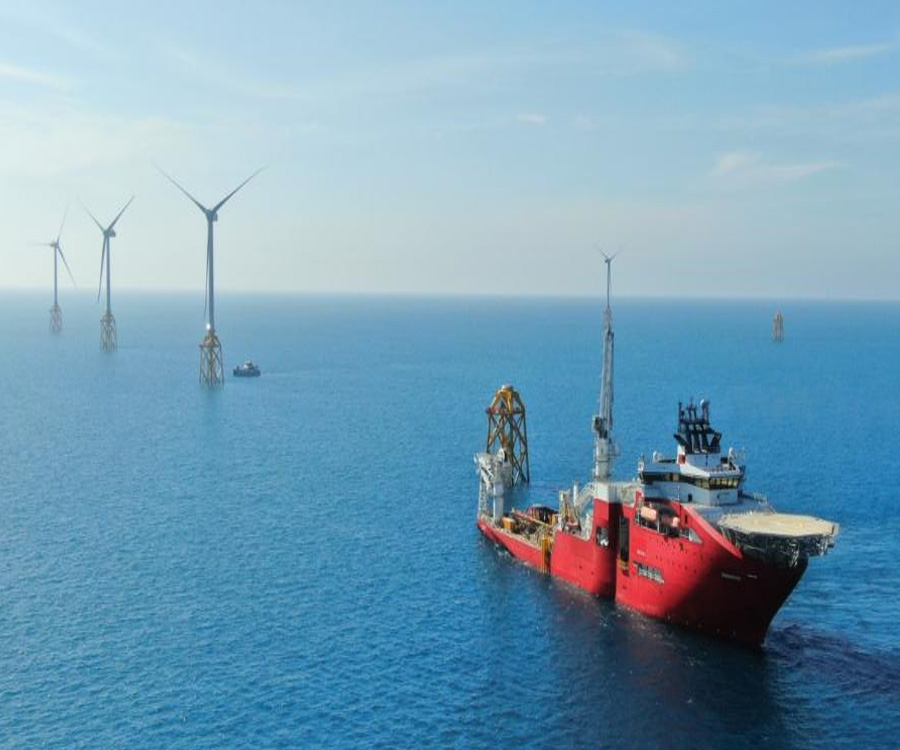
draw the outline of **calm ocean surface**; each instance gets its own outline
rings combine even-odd
[[[900,747],[900,432],[900,304],[784,303],[786,342],[770,342],[773,303],[616,300],[615,431],[622,449],[616,477],[631,477],[639,454],[672,449],[678,400],[707,397],[724,443],[747,449],[750,488],[766,492],[781,510],[822,515],[843,524],[838,546],[811,568],[776,619],[761,652],[747,651],[645,619],[529,571],[482,541],[474,525],[477,485],[472,456],[485,440],[485,408],[498,385],[513,382],[526,402],[534,484],[518,501],[554,500],[558,488],[589,476],[601,356],[601,304],[589,301],[220,296],[216,310],[228,368],[252,356],[264,376],[206,393],[196,384],[203,295],[115,295],[120,347],[112,357],[98,351],[98,308],[87,294],[62,297],[66,330],[56,339],[47,332],[49,295],[2,292],[0,310],[0,748],[267,748],[271,747],[634,748],[812,748]]]

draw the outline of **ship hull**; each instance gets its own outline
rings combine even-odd
[[[632,509],[623,508],[623,515],[628,519],[630,531],[627,561],[620,561],[617,571],[616,601],[647,615],[723,638],[754,646],[761,645],[771,622],[806,570],[807,560],[800,560],[794,567],[782,567],[748,556],[731,544],[698,514],[681,506],[682,517],[694,530],[699,541],[662,534],[634,523]]]
[[[761,646],[771,621],[804,574],[808,562],[802,558],[794,567],[782,567],[743,554],[691,508],[675,504],[682,526],[693,529],[691,536],[661,532],[635,522],[634,509],[624,505],[595,502],[594,527],[588,538],[557,529],[549,554],[524,536],[496,527],[488,517],[479,517],[477,526],[487,538],[506,549],[512,556],[539,570],[545,571],[599,597],[606,598],[651,617],[749,646]]]
[[[513,557],[531,567],[546,572],[540,547],[523,538],[519,535],[508,532],[494,525],[484,518],[478,518],[478,527],[488,539],[507,550]]]

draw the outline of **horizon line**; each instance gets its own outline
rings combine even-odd
[[[311,297],[442,299],[527,300],[577,301],[602,300],[601,289],[596,294],[584,293],[504,292],[417,292],[405,290],[375,291],[340,290],[244,289],[219,287],[216,293],[241,296],[292,297]],[[792,296],[774,295],[730,295],[624,293],[612,296],[621,300],[740,302],[756,301],[761,302],[838,302],[888,303],[900,303],[900,297],[880,297],[805,295]],[[203,295],[203,288],[121,286],[116,293],[156,295]],[[43,286],[0,286],[0,293],[44,293],[48,290]],[[76,289],[68,292],[67,296],[82,297],[94,296],[87,290]]]

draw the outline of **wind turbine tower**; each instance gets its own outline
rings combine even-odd
[[[100,320],[100,341],[102,350],[108,352],[117,351],[117,337],[116,322],[111,309],[110,270],[110,260],[111,238],[116,237],[115,226],[122,215],[134,199],[133,195],[108,226],[104,227],[85,206],[87,212],[103,234],[103,240],[100,271],[100,280],[98,288],[98,303],[102,292],[105,265],[106,289],[106,309]]]
[[[213,225],[218,219],[218,212],[225,204],[233,196],[262,170],[259,168],[210,209],[204,206],[183,187],[170,176],[160,169],[160,173],[167,179],[202,211],[207,221],[206,283],[205,300],[206,332],[200,346],[200,358],[199,379],[201,384],[214,387],[224,385],[225,379],[222,349],[215,327],[214,270],[214,234]]]
[[[60,242],[61,234],[65,222],[68,209],[67,208],[60,226],[56,239],[50,242],[44,243],[34,243],[41,246],[53,248],[53,258],[54,262],[53,267],[53,305],[50,310],[50,323],[49,328],[51,333],[59,333],[62,329],[62,314],[61,309],[58,303],[58,259],[62,259],[64,265],[74,286],[76,286],[70,269],[64,255]]]

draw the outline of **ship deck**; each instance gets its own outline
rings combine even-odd
[[[837,524],[811,516],[788,514],[773,512],[746,512],[748,513],[726,514],[719,519],[719,526],[741,534],[773,536],[785,538],[824,537],[836,536],[839,528]]]

